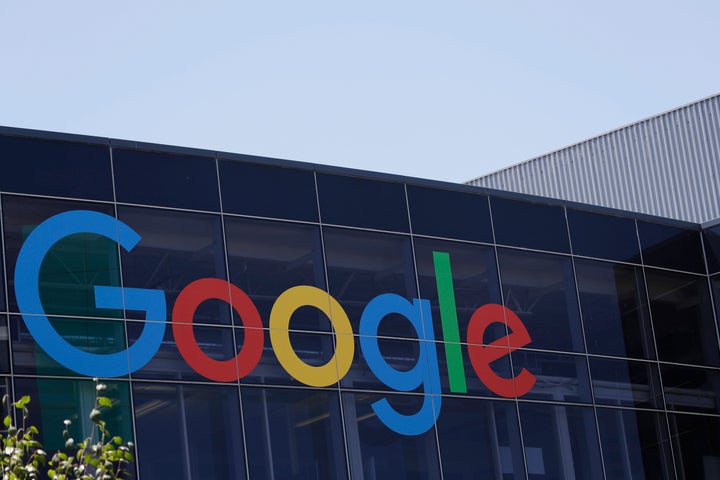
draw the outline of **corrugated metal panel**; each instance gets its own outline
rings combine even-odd
[[[467,182],[473,185],[567,200],[699,223],[720,218],[720,95],[711,97],[508,168]]]

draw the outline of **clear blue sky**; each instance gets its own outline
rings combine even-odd
[[[720,4],[717,0],[672,2],[662,0],[546,1],[252,1],[4,1],[0,2],[0,125],[104,136],[285,158],[458,182],[507,166],[681,105],[720,92]]]

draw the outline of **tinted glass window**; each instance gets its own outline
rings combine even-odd
[[[323,228],[330,294],[340,303],[348,315],[354,332],[358,332],[361,315],[368,302],[382,293],[393,293],[409,299],[416,298],[417,293],[410,238],[406,236],[330,228]],[[380,325],[379,335],[417,338],[417,334],[411,324],[404,318],[394,313],[385,317]]]
[[[69,236],[56,243],[45,257],[40,270],[39,283],[40,296],[45,313],[61,315],[100,316],[118,317],[122,312],[110,310],[95,309],[94,285],[120,286],[120,276],[117,243],[113,240],[99,235],[83,233]],[[112,205],[24,197],[5,195],[3,199],[3,214],[7,268],[8,274],[9,306],[12,311],[18,311],[14,291],[14,273],[18,254],[24,241],[37,225],[57,214],[73,210],[90,210],[114,216]]]
[[[595,401],[600,404],[647,408],[664,408],[658,370],[657,363],[590,357],[589,362]]]
[[[16,399],[26,394],[32,398],[29,404],[29,423],[36,426],[40,432],[40,441],[48,452],[64,449],[65,441],[61,433],[64,420],[68,419],[72,422],[69,430],[70,436],[78,442],[92,433],[93,425],[89,418],[90,410],[95,403],[96,393],[96,385],[90,378],[83,380],[14,378]],[[103,394],[112,401],[114,407],[101,409],[101,419],[107,422],[107,427],[113,436],[120,436],[124,442],[130,441],[134,442],[132,431],[131,406],[129,387],[127,382],[102,381],[107,387]]]
[[[420,297],[430,301],[435,329],[435,339],[440,340],[453,341],[452,337],[446,336],[442,330],[443,321],[457,325],[461,341],[466,342],[465,334],[470,318],[477,308],[490,303],[501,303],[501,298],[494,249],[486,246],[454,242],[417,238],[413,239],[415,250],[415,257],[420,288]],[[438,284],[443,293],[441,302],[438,293]],[[496,334],[496,338],[504,334],[504,329]],[[444,309],[445,319],[441,312],[441,303]]]
[[[214,385],[183,385],[135,383],[133,390],[135,410],[135,424],[138,437],[137,450],[140,478],[207,479],[246,479],[238,392],[237,387]]]
[[[0,156],[5,164],[13,168],[3,168],[3,174],[0,180],[0,189],[5,192],[27,193],[53,196],[74,197],[97,200],[113,200],[112,178],[109,147],[70,142],[56,141],[0,136]]]
[[[642,250],[643,260],[646,265],[662,267],[699,273],[705,273],[705,268],[702,248],[699,231],[649,222],[638,221],[638,231]]]
[[[394,231],[408,232],[409,228],[404,187],[401,183],[388,182],[338,175],[318,174],[317,179],[322,223],[344,225]]]
[[[578,255],[636,263],[640,262],[639,247],[635,224],[633,219],[569,209],[567,213],[573,252]]]
[[[325,274],[319,227],[310,225],[226,217],[225,227],[230,275],[231,282],[242,290],[251,298],[258,309],[264,324],[267,328],[271,309],[275,301],[284,291],[299,285],[309,285],[325,290]],[[320,310],[310,307],[297,309],[289,325],[293,329],[319,331],[330,331],[332,325]]]
[[[117,201],[121,202],[213,211],[219,211],[219,199],[217,173],[214,159],[212,158],[113,148],[113,160]]]
[[[575,264],[580,303],[586,338],[588,352],[616,356],[642,358],[655,358],[655,351],[642,271],[639,267],[588,260],[576,259]]]
[[[706,277],[696,276],[650,269],[645,269],[652,317],[657,346],[659,360],[672,362],[719,366],[717,337]]]
[[[253,439],[247,443],[250,478],[285,479],[325,479],[330,480],[347,478],[347,470],[339,401],[337,391],[289,389],[242,388],[242,396],[246,438]]]
[[[487,197],[482,195],[409,185],[407,189],[409,206],[413,233],[418,234],[492,243],[492,230]]]
[[[720,271],[720,225],[716,226],[703,231],[704,243],[709,272],[714,273]]]
[[[4,333],[0,337],[0,373],[9,373],[10,371],[9,362],[10,364],[9,353],[9,338],[8,321],[6,315],[0,315],[0,332]]]
[[[495,197],[491,197],[490,201],[491,205],[495,237],[498,244],[536,249],[566,253],[570,252],[567,227],[563,208],[554,206]]]
[[[371,404],[385,398],[395,410],[408,414],[418,411],[423,403],[423,395],[406,395],[350,393],[342,393],[342,399],[352,478],[403,479],[441,478],[435,430],[431,429],[423,434],[412,436],[399,435],[382,423],[374,413]]]
[[[461,398],[443,398],[442,412],[437,423],[438,436],[444,478],[470,478],[477,479],[496,478],[521,480],[526,478],[516,408],[514,402],[505,402],[489,401]]]
[[[671,436],[676,467],[680,478],[693,479],[703,479],[708,480],[720,478],[720,418],[696,415],[668,414]]]
[[[583,337],[579,315],[571,261],[569,257],[498,248],[498,256],[505,306],[514,312],[524,323],[532,339],[529,348],[572,351],[584,351]]]
[[[290,374],[280,362],[269,337],[272,330],[263,330],[264,338],[264,347],[261,357],[257,366],[240,380],[243,384],[266,385],[285,385],[297,387],[303,387],[307,386]],[[320,366],[328,364],[334,365],[336,360],[334,357],[335,347],[333,335],[322,333],[311,333],[288,331],[289,341],[295,353],[302,362],[312,366]],[[236,327],[237,352],[241,349],[244,343],[244,339],[248,332]],[[356,358],[359,352],[355,351]]]
[[[204,278],[215,278],[226,279],[221,216],[217,215],[172,211],[137,207],[118,207],[119,218],[137,232],[142,238],[131,252],[123,250],[121,255],[124,287],[157,289],[164,291],[168,307],[172,307],[180,291],[193,281]],[[231,324],[230,307],[225,302],[216,302],[203,302],[195,312],[194,321],[198,323]],[[144,319],[143,312],[127,312],[128,317]],[[172,313],[168,309],[168,316]]]
[[[118,320],[71,318],[49,316],[49,320],[52,326],[67,343],[83,351],[99,355],[123,352],[127,347],[124,322]],[[12,315],[10,318],[13,335],[11,339],[13,352],[13,373],[20,374],[70,376],[77,376],[77,373],[62,366],[46,353],[42,346],[38,344],[28,330],[25,322],[20,316]]]
[[[674,480],[675,475],[669,443],[666,417],[663,413],[617,409],[597,408],[597,414],[606,478],[615,480],[652,479]]]
[[[693,412],[701,412],[715,414],[720,413],[720,372],[711,369],[669,365],[660,365],[666,402],[668,410],[675,410]]]
[[[578,479],[601,480],[603,476],[595,419],[592,408],[586,407],[531,404],[520,402],[519,409],[526,456],[528,479],[558,479],[567,480]]]
[[[314,174],[310,171],[231,161],[219,161],[219,167],[223,206],[224,212],[258,216],[311,221],[318,221],[318,209],[316,196]]]
[[[592,398],[586,357],[579,355],[570,355],[522,350],[518,350],[511,353],[514,376],[518,376],[522,370],[526,369],[535,376],[537,380],[531,391],[522,397],[528,399],[551,400],[578,403],[592,403]]]

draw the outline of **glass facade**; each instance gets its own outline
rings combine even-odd
[[[93,401],[92,375],[104,378],[116,407],[106,413],[111,430],[136,443],[135,479],[225,479],[685,479],[720,478],[720,387],[718,230],[534,198],[453,185],[266,159],[110,142],[39,138],[0,133],[0,155],[5,160],[0,181],[0,391],[31,396],[31,421],[41,428],[47,449],[59,448],[63,418],[71,418],[79,433],[91,428],[83,418]],[[104,301],[99,287],[121,294],[117,302]],[[56,349],[57,343],[81,360],[73,364]],[[126,227],[138,237],[128,244]]]

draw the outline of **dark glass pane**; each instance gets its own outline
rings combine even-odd
[[[459,392],[464,395],[482,397],[493,397],[497,398],[501,396],[488,387],[487,378],[481,378],[475,370],[470,359],[468,350],[471,348],[479,348],[475,345],[462,344],[461,346],[462,366],[462,375],[465,379],[467,393]],[[510,379],[514,376],[510,360],[510,350],[506,347],[500,347],[484,346],[483,348],[495,350],[498,359],[488,364],[493,375],[502,379]],[[446,349],[450,345],[437,342],[437,354],[441,384],[441,389],[443,393],[454,393],[451,387],[450,374],[450,370],[446,354]],[[482,375],[490,375],[486,371]]]
[[[424,381],[411,391],[418,393],[424,393],[431,374],[436,379],[439,375],[437,365],[427,365],[428,355],[440,354],[438,349],[442,347],[434,342],[411,340],[401,340],[385,338],[363,337],[364,341],[376,342],[385,363],[393,370],[397,371],[399,376],[408,371],[419,372]],[[341,386],[345,388],[371,390],[392,391],[396,389],[382,382],[371,370],[360,343],[361,337],[355,336],[355,353],[351,367],[348,373],[341,381]],[[432,373],[428,368],[433,368]]]
[[[362,313],[368,302],[380,294],[393,293],[402,296],[409,300],[417,296],[411,244],[408,236],[395,235],[330,228],[323,228],[324,239],[330,294],[339,302],[346,312],[355,333],[359,332],[359,324]],[[398,315],[390,314],[380,324],[379,335],[417,338],[417,334],[408,320]]]
[[[377,395],[358,393],[342,393],[342,399],[352,478],[366,478],[408,480],[413,479],[440,478],[440,469],[435,430],[431,429],[420,435],[410,436],[400,435],[389,428],[374,414],[371,404],[385,398],[395,410],[407,415],[418,411],[423,403],[423,396],[414,394],[396,395],[387,394]]]
[[[487,196],[469,193],[408,185],[407,192],[413,233],[416,234],[492,243],[493,239]]]
[[[419,238],[413,238],[421,298],[429,300],[431,304],[436,340],[453,341],[442,332],[442,317],[440,311],[440,301],[438,297],[438,281],[444,291],[452,292],[452,298],[443,297],[444,306],[451,307],[450,300],[454,299],[456,320],[448,316],[447,321],[457,324],[462,341],[465,341],[465,335],[471,315],[480,307],[490,303],[501,304],[501,299],[494,248],[485,246]],[[442,259],[434,260],[434,252],[447,253],[450,266],[451,282],[445,279]],[[496,339],[505,334],[505,328],[500,326],[499,331],[495,333]]]
[[[450,397],[443,400],[443,409],[437,422],[437,426],[443,473],[443,478],[472,479],[525,479],[525,471],[515,402],[503,402]]]
[[[180,291],[193,281],[204,278],[215,278],[226,279],[221,216],[135,207],[119,207],[118,212],[120,219],[136,231],[142,238],[131,252],[123,251],[121,255],[124,286],[129,287],[161,290],[165,292],[169,318],[176,298]],[[194,323],[231,324],[230,309],[229,305],[220,301],[202,303],[195,313]],[[136,312],[128,312],[128,318],[145,318]]]
[[[169,323],[165,330],[165,335],[159,349],[148,363],[132,374],[133,378],[202,381],[209,381],[207,377],[195,371],[182,356],[176,344],[173,332]],[[217,361],[233,360],[237,354],[235,347],[235,340],[233,336],[233,329],[225,327],[195,326],[193,332],[198,345],[205,355]],[[132,346],[143,332],[144,322],[128,321],[127,326],[129,342]]]
[[[519,201],[496,197],[490,198],[496,243],[505,245],[566,253],[570,253],[567,228],[564,211],[562,207]]]
[[[654,363],[590,357],[589,362],[595,402],[599,404],[616,405],[645,408],[655,408],[660,409],[664,408],[657,364]]]
[[[530,480],[550,479],[567,480],[579,479],[600,480],[603,476],[595,419],[592,407],[558,406],[539,404],[529,404],[521,402],[519,408],[526,457],[528,476]]]
[[[705,267],[699,231],[666,225],[642,221],[637,221],[638,229],[644,264],[648,265],[699,273],[705,273]]]
[[[639,479],[654,480],[667,480],[674,479],[675,475],[669,443],[666,418],[664,413],[617,409],[598,408],[597,413],[606,478],[614,480],[635,480]]]
[[[720,225],[715,226],[704,230],[703,232],[705,251],[709,273],[716,273],[720,271]]]
[[[325,277],[319,227],[308,225],[229,217],[225,217],[225,226],[229,267],[231,282],[242,290],[252,299],[260,314],[264,324],[267,328],[272,306],[277,298],[286,290],[299,285],[310,285],[325,290]],[[317,331],[331,331],[331,325],[328,318],[318,309],[306,307],[296,311],[290,323],[290,328]]]
[[[96,200],[113,200],[112,178],[110,158],[110,150],[108,146],[4,136],[0,136],[0,156],[7,165],[13,167],[3,169],[3,174],[0,180],[0,191],[9,192],[35,194],[51,196],[72,197]]]
[[[71,345],[83,351],[99,355],[110,354],[122,352],[127,348],[124,322],[116,320],[49,317],[50,323],[63,339]],[[13,334],[12,341],[14,373],[38,375],[52,375],[77,376],[77,373],[61,365],[48,355],[30,334],[22,317],[14,315],[10,317]]]
[[[576,276],[583,322],[585,330],[588,352],[592,353],[616,356],[642,358],[656,358],[642,269],[626,265],[579,259],[575,259]]]
[[[716,366],[720,365],[717,337],[706,277],[701,277],[646,268],[646,275],[652,318],[657,345],[658,357],[662,361]]]
[[[324,174],[318,174],[317,177],[321,217],[323,223],[405,232],[409,232],[408,217],[404,187],[402,183],[387,182],[354,177]]]
[[[634,219],[600,214],[583,211],[568,209],[567,213],[573,252],[578,255],[601,258],[636,263],[640,263],[640,257],[638,241]]]
[[[522,350],[516,350],[511,354],[514,376],[519,375],[522,370],[526,369],[535,376],[537,380],[531,391],[522,398],[579,403],[592,403],[588,373],[587,360],[585,356],[560,354]]]
[[[720,478],[720,418],[695,415],[668,414],[676,468],[680,478],[698,480],[712,480]]]
[[[720,371],[711,369],[689,367],[661,364],[660,368],[665,394],[665,400],[668,410],[709,413],[714,414],[720,413]]]
[[[136,430],[138,436],[137,451],[140,479],[246,479],[244,460],[243,438],[237,387],[214,385],[185,385],[134,383],[133,388]]]
[[[69,236],[57,242],[45,257],[40,271],[39,286],[41,300],[46,313],[60,315],[96,316],[117,317],[122,312],[111,310],[95,309],[94,285],[120,286],[120,277],[118,255],[118,246],[115,240],[89,233],[82,233]],[[11,196],[5,195],[3,199],[3,214],[8,280],[10,311],[17,311],[17,304],[14,293],[14,273],[18,254],[24,241],[36,226],[56,214],[73,210],[91,210],[114,216],[112,205]]]
[[[213,158],[191,156],[117,148],[113,148],[114,175],[117,201],[121,202],[212,211],[220,211],[216,164]]]
[[[254,479],[326,479],[331,480],[348,478],[338,391],[292,389],[265,389],[242,387],[242,397],[246,439],[251,439],[247,443],[250,477]]]
[[[505,306],[512,310],[525,324],[533,341],[527,346],[531,348],[582,352],[584,350],[582,330],[579,315],[571,261],[568,257],[498,248],[498,256]]]
[[[14,387],[16,398],[26,395],[31,397],[29,408],[29,423],[36,426],[42,435],[40,439],[45,450],[50,452],[64,448],[65,440],[62,435],[65,419],[71,420],[70,435],[78,442],[91,435],[94,425],[89,418],[89,413],[95,404],[96,392],[96,385],[91,379],[83,380],[59,379],[36,379],[16,377]],[[130,394],[127,382],[103,381],[107,388],[102,395],[112,400],[113,407],[101,409],[101,419],[107,422],[107,428],[113,436],[120,436],[124,442],[133,441],[132,428]]]
[[[264,331],[265,338],[262,356],[257,366],[239,381],[246,384],[306,386],[288,372],[282,365],[270,340],[270,331]],[[333,336],[329,334],[305,333],[292,331],[288,332],[290,343],[295,354],[302,362],[312,366],[320,366],[337,361],[334,357],[335,348]],[[245,341],[242,329],[236,329],[237,351],[241,350],[240,343]]]
[[[7,315],[0,315],[0,373],[10,373],[9,345],[10,337],[8,326]]]
[[[318,207],[316,195],[314,175],[312,171],[232,161],[219,161],[219,167],[223,212],[230,213],[297,220],[318,221]]]

